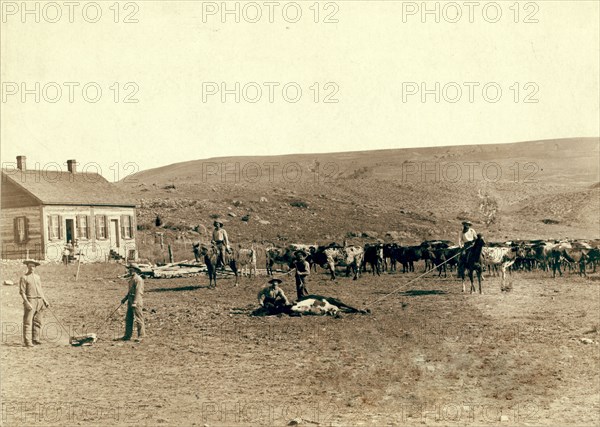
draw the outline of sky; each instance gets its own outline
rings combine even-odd
[[[99,1],[68,6],[61,2],[3,2],[0,34],[1,60],[0,146],[3,166],[15,161],[16,155],[26,155],[29,168],[66,167],[66,159],[76,159],[86,171],[98,171],[112,181],[136,171],[184,161],[224,156],[267,155],[512,142],[573,137],[596,137],[600,135],[600,79],[599,1],[480,2],[434,2],[370,1],[299,2]]]

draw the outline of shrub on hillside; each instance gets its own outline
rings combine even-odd
[[[309,207],[307,203],[303,201],[294,201],[290,203],[291,206],[301,208],[307,208]]]

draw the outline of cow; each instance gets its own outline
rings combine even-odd
[[[531,244],[532,244],[531,248],[528,252],[529,256],[533,258],[540,269],[547,271],[551,268],[555,269],[554,260],[555,262],[555,257],[552,253],[556,243],[551,242],[547,241],[532,241]],[[560,262],[560,257],[558,259]]]
[[[515,262],[513,266],[514,269],[527,271],[531,272],[537,264],[536,256],[535,255],[535,251],[532,244],[527,242],[511,242],[511,247],[513,247],[515,251]]]
[[[566,242],[559,242],[557,243],[546,243],[543,247],[542,253],[546,253],[546,262],[552,269],[554,279],[556,277],[556,273],[558,270],[560,276],[562,276],[561,266],[564,259],[568,262],[575,262],[575,260],[571,257],[567,251],[567,249],[572,249],[571,245]]]
[[[383,246],[383,270],[388,272],[388,267],[390,272],[396,271],[396,265],[397,261],[393,255],[395,250],[398,246],[397,243],[385,243]]]
[[[421,258],[425,263],[425,271],[435,268],[438,266],[435,262],[435,255],[434,250],[440,249],[447,248],[453,245],[453,243],[449,241],[445,240],[430,240],[428,241],[423,241],[420,246],[421,250],[422,248]]]
[[[216,288],[217,284],[217,269],[220,267],[225,267],[220,264],[219,249],[213,244],[209,245],[211,246],[201,245],[200,249],[200,253],[204,258],[204,262],[207,268],[207,272],[209,279],[209,288]],[[234,273],[235,275],[235,286],[238,286],[238,271],[235,257],[230,257],[226,262]]]
[[[289,244],[284,248],[268,247],[266,250],[266,269],[268,275],[272,276],[272,269],[273,265],[278,264],[281,266],[286,265],[289,269],[294,260],[294,254],[298,251],[303,251],[308,254],[306,259],[312,267],[316,263],[313,259],[317,249],[317,245],[293,244]],[[322,266],[322,263],[318,264]]]
[[[379,277],[383,266],[384,253],[383,250],[383,244],[378,244],[374,245],[368,244],[364,246],[364,257],[363,261],[362,266],[363,271],[366,271],[366,265],[369,264],[373,275],[377,274]]]
[[[591,264],[593,267],[593,273],[596,273],[597,266],[600,261],[600,248],[591,248],[588,254],[588,264]]]
[[[481,253],[482,261],[484,265],[486,265],[490,273],[498,267],[500,267],[501,275],[501,290],[503,291],[507,290],[505,285],[506,275],[506,270],[515,263],[517,250],[513,247],[507,247],[498,246],[494,247],[483,247]]]
[[[428,248],[429,256],[433,263],[432,269],[437,267],[438,271],[438,277],[441,277],[442,271],[444,272],[444,277],[447,277],[447,266],[453,267],[457,266],[458,260],[459,255],[461,251],[461,248],[457,246],[453,246],[445,248]]]
[[[276,263],[281,266],[285,265],[290,269],[294,258],[294,251],[289,248],[284,248],[268,247],[266,250],[266,267],[267,275],[273,276],[273,267]]]
[[[347,267],[347,276],[350,270],[352,270],[354,274],[354,280],[358,279],[362,265],[364,254],[364,250],[362,247],[354,246],[340,246],[335,244],[331,244],[328,246],[319,246],[311,256],[311,260],[319,265],[323,268],[327,268],[331,275],[331,280],[336,280],[335,271],[336,265],[345,266]]]
[[[252,312],[252,316],[259,316],[283,314],[287,314],[291,316],[314,315],[329,315],[338,317],[343,313],[350,313],[371,314],[369,309],[363,310],[352,307],[335,298],[318,295],[308,295],[301,298],[293,304],[279,307],[277,310],[269,310],[264,307],[260,307]]]
[[[415,272],[414,263],[422,259],[423,259],[423,253],[426,252],[426,248],[421,246],[411,246],[405,247],[400,245],[394,253],[396,260],[402,264],[403,268],[403,273],[408,272]]]
[[[308,295],[303,297],[294,304],[292,305],[291,310],[294,313],[320,315],[331,315],[336,316],[343,312],[344,313],[355,313],[366,314],[370,313],[370,310],[365,310],[357,309],[346,304],[335,298],[321,296],[319,295]]]
[[[257,253],[253,246],[249,249],[241,248],[241,244],[235,253],[235,257],[238,268],[242,277],[243,277],[245,272],[250,279],[253,273],[255,278],[257,275]]]
[[[573,242],[571,243],[563,243],[560,248],[563,250],[562,256],[571,263],[577,264],[578,268],[578,275],[585,277],[587,276],[586,270],[586,266],[589,261],[589,255],[593,248],[587,244],[580,242]]]

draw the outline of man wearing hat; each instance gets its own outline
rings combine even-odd
[[[229,252],[230,250],[229,242],[227,232],[223,227],[223,223],[217,221],[213,221],[214,228],[212,236],[212,241],[218,248],[221,265],[224,269],[226,262],[226,251]]]
[[[136,265],[129,265],[128,269],[130,277],[128,282],[129,288],[128,294],[121,300],[121,304],[127,303],[127,311],[125,321],[125,334],[121,339],[125,341],[131,340],[133,333],[134,323],[137,327],[138,337],[136,341],[140,343],[145,336],[145,326],[143,316],[143,304],[144,282],[140,275],[141,271]]]
[[[472,223],[469,221],[463,221],[462,224],[463,227],[461,232],[459,234],[458,244],[462,251],[458,264],[458,272],[460,278],[464,275],[464,267],[468,252],[477,238],[477,233],[472,227],[471,229]]]
[[[23,338],[25,347],[32,347],[41,344],[40,337],[40,333],[42,326],[43,311],[49,304],[43,292],[39,275],[35,274],[35,267],[40,265],[36,260],[29,259],[22,262],[27,266],[28,270],[20,279],[20,294],[23,300],[24,307],[23,326]]]
[[[462,231],[459,233],[459,237],[458,242],[459,247],[463,247],[468,248],[472,245],[474,240],[476,240],[477,236],[477,232],[472,228],[471,229],[472,223],[469,221],[463,221],[462,223],[463,227]]]
[[[299,301],[301,297],[309,294],[306,287],[306,283],[307,277],[310,273],[310,266],[306,259],[307,254],[304,251],[300,250],[295,252],[295,259],[292,265],[295,272],[296,285],[297,293],[297,298]]]
[[[276,314],[284,312],[291,304],[290,303],[283,291],[278,285],[282,283],[281,279],[274,278],[268,281],[269,285],[260,290],[257,297],[260,306],[270,314]]]

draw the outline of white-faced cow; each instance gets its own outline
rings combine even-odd
[[[328,269],[331,275],[332,280],[336,279],[335,270],[335,266],[343,266],[347,267],[347,275],[351,269],[354,274],[354,280],[358,279],[362,265],[364,254],[364,250],[362,247],[354,246],[340,246],[335,244],[331,244],[328,246],[320,246],[311,256],[311,260],[322,267]]]
[[[490,273],[493,271],[496,272],[499,267],[501,276],[501,290],[503,291],[507,289],[505,285],[506,275],[507,269],[515,263],[517,251],[516,247],[498,247],[483,247],[481,254],[483,264],[485,265]]]
[[[235,252],[235,257],[237,264],[239,270],[242,277],[245,275],[250,278],[251,278],[253,274],[255,278],[257,275],[257,253],[253,245],[250,249],[241,248],[241,244]]]

